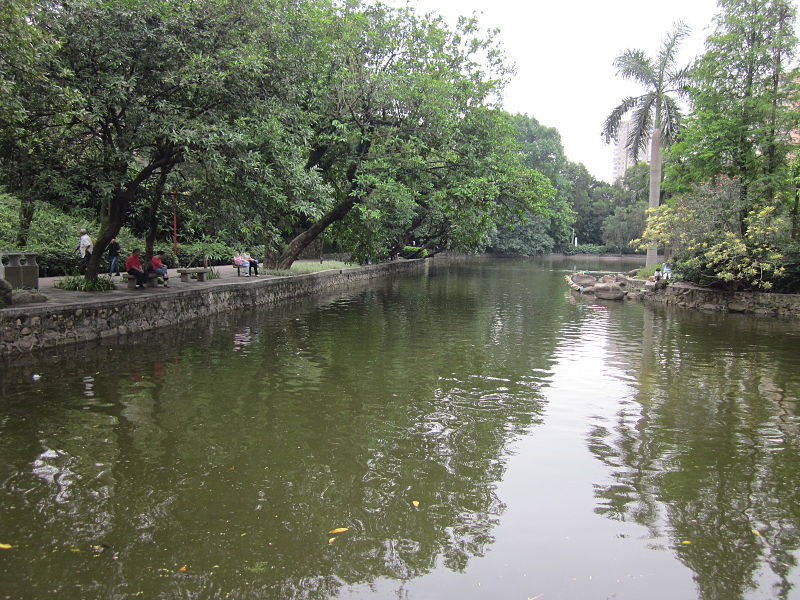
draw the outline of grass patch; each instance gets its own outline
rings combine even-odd
[[[662,269],[660,264],[658,265],[652,265],[647,267],[643,267],[638,270],[637,275],[637,279],[647,279],[655,274],[656,268]]]
[[[88,292],[107,291],[116,290],[116,285],[110,277],[106,276],[98,276],[96,280],[89,280],[80,275],[70,275],[61,279],[54,284],[55,288],[67,290]]]
[[[339,261],[323,261],[322,263],[318,262],[295,262],[289,270],[264,269],[264,274],[279,276],[294,276],[312,273],[327,270],[345,269],[354,267],[355,265]]]

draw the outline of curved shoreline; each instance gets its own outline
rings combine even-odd
[[[0,356],[5,358],[27,354],[34,351],[129,334],[186,322],[223,312],[285,301],[360,282],[423,269],[428,262],[424,259],[397,261],[288,277],[270,277],[246,280],[231,277],[198,283],[180,284],[167,289],[125,290],[91,293],[48,290],[46,294],[54,296],[49,303],[27,304],[0,309]],[[742,313],[783,318],[800,319],[800,295],[757,292],[727,292],[709,289],[677,281],[662,290],[642,290],[638,294],[630,293],[628,298],[700,311]],[[463,256],[441,256],[445,259],[475,258]],[[544,255],[549,258],[564,259],[565,255]]]
[[[723,312],[740,313],[796,319],[800,319],[800,295],[747,291],[730,292],[701,287],[685,282],[675,282],[663,289],[641,291],[638,297],[642,300],[690,309],[712,312]]]
[[[425,261],[420,259],[390,262],[347,269],[338,269],[287,277],[269,277],[254,279],[230,278],[188,283],[173,287],[139,290],[119,289],[113,292],[65,292],[53,290],[58,297],[55,302],[19,305],[0,309],[0,356],[8,358],[44,349],[118,336],[186,322],[219,313],[279,302],[311,295],[321,291],[401,273],[408,273],[424,268]]]

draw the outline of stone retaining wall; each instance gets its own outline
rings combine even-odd
[[[0,325],[2,332],[0,343],[0,356],[12,356],[36,350],[148,330],[238,309],[278,302],[310,295],[324,290],[381,277],[423,269],[426,261],[414,260],[385,263],[350,269],[325,271],[301,276],[270,278],[191,289],[175,290],[168,294],[122,298],[103,298],[101,294],[90,296],[91,300],[82,299],[73,305],[50,306],[43,304],[0,309]]]
[[[756,314],[794,318],[800,318],[800,295],[794,294],[781,294],[757,292],[726,292],[704,288],[681,282],[668,285],[664,290],[642,292],[642,299],[687,308],[715,311],[721,311]]]

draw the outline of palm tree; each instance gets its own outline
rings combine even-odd
[[[649,192],[649,208],[658,208],[660,201],[662,158],[662,148],[667,148],[676,140],[682,117],[677,99],[688,96],[690,66],[675,71],[675,61],[679,42],[689,34],[689,27],[677,22],[673,32],[666,37],[654,62],[640,50],[627,50],[614,60],[618,76],[640,82],[647,90],[640,96],[626,98],[613,110],[604,123],[602,134],[607,144],[617,139],[624,115],[633,112],[633,122],[626,145],[635,160],[646,147],[649,139],[651,150]],[[647,248],[646,266],[654,265],[657,261],[657,246],[652,245]]]

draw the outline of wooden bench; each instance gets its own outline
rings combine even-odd
[[[180,275],[181,282],[188,283],[191,275],[196,274],[198,282],[202,282],[206,280],[206,274],[211,272],[211,268],[198,267],[196,268],[180,268],[176,270]]]
[[[123,272],[121,275],[122,280],[127,282],[127,289],[135,289],[136,285],[136,278],[132,276],[127,272]],[[157,273],[149,272],[148,275],[148,281],[147,286],[154,288],[158,282],[160,277]]]

